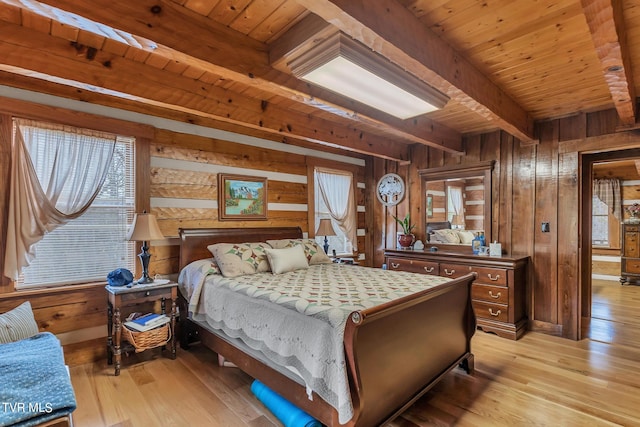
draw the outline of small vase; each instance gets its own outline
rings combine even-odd
[[[398,237],[398,241],[399,245],[403,248],[407,248],[412,246],[415,240],[415,236],[412,234],[399,234]]]

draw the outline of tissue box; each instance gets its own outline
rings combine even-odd
[[[501,245],[500,243],[490,243],[489,251],[489,255],[493,257],[500,257],[502,256],[502,252]]]

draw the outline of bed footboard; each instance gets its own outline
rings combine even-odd
[[[354,409],[356,414],[355,426],[376,426],[393,419],[436,384],[439,379],[459,364],[469,372],[473,371],[473,356],[470,349],[470,341],[475,331],[475,317],[471,304],[470,290],[474,275],[468,275],[448,283],[422,292],[418,295],[396,300],[384,305],[352,313],[347,323],[345,333],[345,346],[350,373]]]

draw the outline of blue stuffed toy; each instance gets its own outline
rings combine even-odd
[[[118,268],[118,269],[111,271],[107,276],[108,285],[115,287],[125,286],[133,282],[133,276],[132,272],[127,269],[122,268]]]

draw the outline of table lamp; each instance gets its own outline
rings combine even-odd
[[[136,281],[139,284],[153,283],[153,279],[149,276],[148,272],[149,260],[151,256],[148,251],[149,247],[147,243],[151,240],[159,240],[164,238],[158,226],[155,215],[146,213],[146,210],[144,213],[135,215],[131,228],[130,228],[127,236],[127,240],[134,241],[142,241],[141,253],[138,256],[140,259],[142,266],[142,277]]]
[[[315,235],[325,236],[324,240],[324,244],[323,246],[326,254],[328,254],[329,245],[327,236],[335,236],[336,234],[334,230],[330,219],[324,219],[320,220],[318,228]]]

